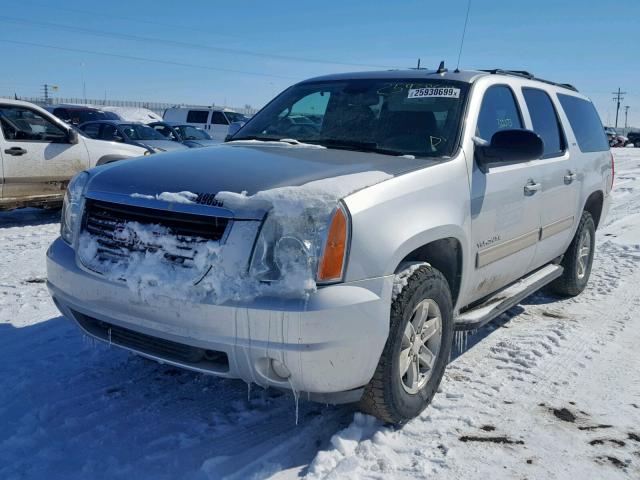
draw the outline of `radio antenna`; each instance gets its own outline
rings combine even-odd
[[[466,15],[460,45],[457,63],[455,71],[455,73],[459,73],[459,66],[462,52],[466,33],[469,16],[471,4],[471,0],[468,0]]]

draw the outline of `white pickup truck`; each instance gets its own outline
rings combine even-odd
[[[0,99],[0,211],[27,206],[46,207],[55,207],[61,204],[68,182],[76,173],[92,167],[117,160],[139,156],[149,153],[145,148],[117,143],[91,139],[82,134],[45,110],[31,103],[16,100]]]

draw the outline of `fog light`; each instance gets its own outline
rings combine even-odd
[[[285,379],[289,378],[291,374],[287,367],[281,362],[277,360],[273,359],[271,359],[271,368],[274,373],[279,377],[283,379]]]

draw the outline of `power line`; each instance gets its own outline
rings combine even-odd
[[[192,26],[185,26],[178,24],[158,22],[138,17],[135,18],[101,12],[98,13],[90,11],[59,6],[60,1],[54,4],[50,3],[49,4],[36,2],[24,2],[24,0],[20,3],[29,3],[40,8],[64,12],[77,13],[95,18],[97,14],[101,18],[109,18],[131,22],[138,24],[143,24],[172,29],[179,29],[191,32],[201,32],[210,35],[222,38],[229,38],[237,40],[246,40],[246,37],[238,35],[222,34],[213,32],[209,30],[193,28]]]
[[[333,60],[329,60],[308,58],[286,55],[262,53],[248,50],[223,47],[216,47],[181,41],[135,35],[131,34],[110,32],[81,27],[49,22],[35,21],[21,18],[5,16],[0,16],[3,21],[20,24],[35,26],[42,28],[57,29],[67,31],[74,33],[81,33],[96,36],[137,41],[147,43],[162,43],[182,48],[194,49],[206,51],[210,51],[230,55],[241,55],[262,58],[267,58],[297,62],[352,66],[357,66],[371,68],[394,68],[396,67],[385,65],[371,65]]]
[[[194,64],[134,56],[104,52],[75,48],[65,47],[13,40],[0,39],[0,42],[13,44],[27,46],[80,53],[118,58],[129,60],[139,61],[177,66],[183,67],[194,68],[238,74],[276,78],[291,80],[297,80],[297,78],[259,72],[238,70],[215,67],[204,65]]]

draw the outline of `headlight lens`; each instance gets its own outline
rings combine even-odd
[[[285,277],[315,279],[317,283],[334,283],[342,280],[348,247],[349,235],[349,218],[344,207],[340,204],[331,214],[328,221],[315,222],[312,218],[303,216],[285,221],[269,214],[266,219],[259,234],[253,253],[250,270],[251,275],[261,281],[277,281]]]
[[[65,194],[62,211],[61,222],[61,236],[69,245],[73,244],[74,234],[77,231],[81,215],[81,203],[84,192],[89,176],[88,172],[81,172],[73,177],[68,186]]]

